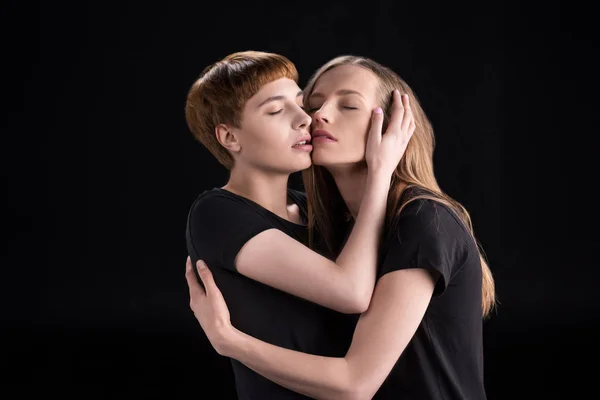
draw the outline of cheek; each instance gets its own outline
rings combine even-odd
[[[251,143],[247,145],[246,149],[253,154],[252,158],[257,159],[277,159],[281,156],[283,148],[282,144],[278,142],[262,136],[257,138]]]
[[[349,148],[347,148],[351,153],[354,157],[358,154],[364,154],[368,133],[370,126],[370,119],[363,116],[362,118],[358,119],[348,126],[347,144]]]
[[[353,139],[352,142],[348,142],[344,152],[346,161],[351,162],[358,162],[364,159],[365,155],[366,147],[366,139],[364,134],[356,134]]]
[[[267,143],[262,135],[255,131],[245,131],[244,134],[243,140],[241,140],[242,147],[246,152],[255,153],[260,150],[264,148]]]
[[[263,124],[255,124],[245,132],[244,142],[243,143],[246,149],[251,149],[252,153],[263,154],[275,151],[279,148],[281,148],[283,137],[281,130],[273,126],[263,122]]]
[[[303,153],[296,150],[292,149],[290,144],[293,140],[283,129],[275,130],[265,130],[255,133],[252,140],[246,148],[245,159],[254,165],[274,170],[285,171],[298,171],[309,167],[311,162],[310,153]]]

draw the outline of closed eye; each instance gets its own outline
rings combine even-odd
[[[284,110],[282,109],[279,110],[274,112],[270,112],[267,114],[272,115],[276,115],[282,112]]]
[[[342,108],[350,110],[354,110],[358,109],[358,107],[344,106]]]

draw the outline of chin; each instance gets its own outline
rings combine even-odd
[[[313,151],[311,152],[311,156],[313,164],[316,165],[322,165],[322,162],[324,158],[323,155],[323,151],[314,147],[313,146]]]
[[[310,157],[310,154],[307,153],[306,157],[301,157],[304,159],[298,159],[291,163],[287,165],[290,167],[288,168],[291,172],[292,173],[300,171],[308,168],[312,165],[312,161]]]
[[[306,160],[303,162],[301,164],[300,170],[303,170],[308,168],[312,165],[312,161],[310,157],[310,155],[308,155],[307,160]]]
[[[312,164],[315,165],[326,167],[332,164],[332,159],[331,154],[329,155],[323,153],[325,152],[321,151],[316,151],[316,153],[313,149],[312,156]]]

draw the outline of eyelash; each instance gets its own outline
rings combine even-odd
[[[283,108],[277,111],[268,113],[268,114],[273,116],[279,114],[283,111]],[[306,110],[303,106],[299,106],[302,110],[306,111]]]
[[[343,109],[351,110],[355,110],[359,108],[358,107],[342,106]],[[311,108],[306,111],[308,112],[314,112],[319,108]]]

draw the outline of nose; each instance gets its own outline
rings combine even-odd
[[[302,129],[307,128],[311,125],[312,121],[312,120],[311,116],[307,114],[304,110],[300,109],[300,113],[296,121],[296,123],[294,127],[296,129]]]
[[[326,110],[324,106],[321,107],[321,108],[314,112],[313,117],[314,122],[329,123],[327,124],[331,123],[331,118],[329,114]]]

